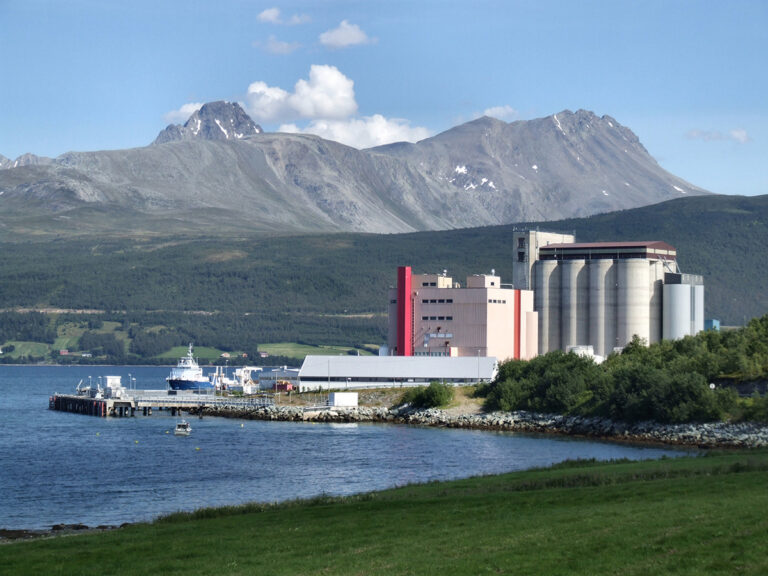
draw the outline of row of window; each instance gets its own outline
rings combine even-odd
[[[436,320],[445,321],[452,321],[454,317],[450,316],[422,316],[422,321]]]
[[[495,303],[506,304],[506,300],[490,299],[489,298],[488,303]]]
[[[422,299],[422,304],[433,304],[437,303],[438,304],[448,303],[449,304],[453,303],[453,299]]]

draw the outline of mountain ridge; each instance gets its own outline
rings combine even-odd
[[[238,103],[234,103],[223,101],[216,101],[202,105],[200,109],[194,112],[183,125],[171,124],[158,134],[153,145],[174,141],[198,139],[205,140],[235,140],[263,132],[262,128],[251,119]]]
[[[124,150],[66,153],[54,159],[28,159],[24,165],[0,170],[0,194],[6,210],[0,214],[0,233],[87,234],[127,225],[135,225],[137,233],[161,233],[169,225],[179,230],[232,232],[244,227],[266,234],[352,231],[378,233],[447,229],[585,216],[646,205],[681,196],[708,193],[661,169],[633,133],[609,116],[599,117],[587,110],[565,111],[538,119],[508,123],[488,117],[479,118],[416,143],[398,143],[361,150],[306,134],[264,133],[236,103],[216,102],[203,105],[183,126],[170,125],[149,146]],[[129,212],[138,216],[131,224],[121,216]],[[78,222],[76,231],[70,231],[72,222]]]

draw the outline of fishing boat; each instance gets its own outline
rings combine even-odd
[[[176,423],[174,431],[174,435],[179,436],[189,436],[192,429],[190,424],[185,420],[183,419]]]
[[[214,383],[208,378],[203,375],[203,370],[199,366],[193,354],[193,346],[190,342],[187,355],[179,360],[177,367],[171,369],[171,373],[166,379],[171,390],[210,390],[214,388]]]

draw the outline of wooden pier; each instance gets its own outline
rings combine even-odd
[[[86,395],[55,394],[49,398],[49,408],[53,410],[102,417],[125,417],[134,416],[138,410],[145,416],[151,415],[153,409],[168,410],[174,415],[183,411],[198,410],[215,407],[222,408],[253,409],[274,404],[274,398],[266,396],[243,398],[188,393],[184,394],[174,393],[162,390],[131,390],[129,395],[124,394],[116,398],[94,397]]]

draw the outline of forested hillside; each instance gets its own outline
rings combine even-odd
[[[142,356],[192,337],[198,345],[254,351],[259,344],[274,342],[357,345],[382,343],[386,336],[387,288],[395,283],[397,265],[412,265],[415,272],[435,272],[444,270],[461,282],[467,274],[496,271],[506,283],[511,281],[513,225],[397,235],[333,234],[267,238],[207,238],[191,237],[78,240],[0,245],[0,309],[10,312],[21,309],[46,310],[49,318],[62,318],[49,309],[69,310],[68,321],[78,320],[81,329],[88,331],[87,322],[108,320],[121,323],[127,353]],[[618,240],[664,240],[676,247],[682,271],[704,274],[706,316],[718,318],[725,324],[739,325],[768,311],[768,262],[763,249],[768,243],[768,196],[752,197],[709,196],[681,199],[650,207],[542,225],[542,229],[575,232],[579,241]],[[26,339],[25,318],[6,315],[8,328],[0,332],[0,345]],[[37,316],[26,315],[30,322],[41,323]]]

